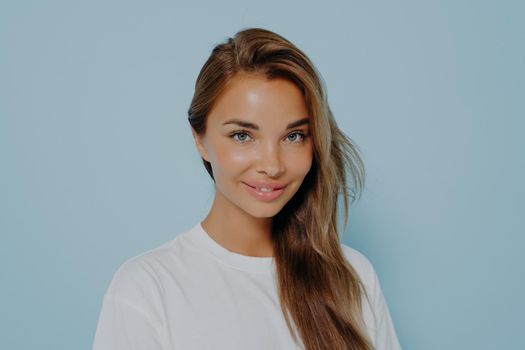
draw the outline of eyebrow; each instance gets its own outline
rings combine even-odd
[[[235,124],[240,126],[246,128],[257,130],[259,130],[259,126],[253,123],[245,121],[238,119],[232,119],[223,123],[223,125],[231,124]],[[286,130],[294,128],[302,125],[309,124],[309,119],[307,116],[306,118],[300,119],[291,123],[287,125]]]

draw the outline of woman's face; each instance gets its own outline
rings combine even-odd
[[[278,213],[297,191],[311,167],[313,155],[312,142],[309,132],[309,116],[302,93],[296,85],[289,81],[281,78],[268,81],[264,75],[239,73],[232,79],[216,101],[207,119],[206,133],[201,136],[193,133],[201,156],[211,163],[217,191],[216,196],[222,196],[220,203],[243,210],[255,217],[272,217]]]

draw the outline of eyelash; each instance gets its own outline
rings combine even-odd
[[[237,135],[241,134],[245,134],[250,135],[250,133],[246,130],[238,130],[233,132],[228,136],[231,138],[240,143],[245,143],[248,141],[244,140],[236,140],[234,137]],[[309,137],[310,135],[305,133],[301,131],[294,131],[287,135],[288,138],[291,135],[296,134],[300,135],[302,137],[301,141],[290,141],[293,143],[301,143],[305,141],[305,139]]]

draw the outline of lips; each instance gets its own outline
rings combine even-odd
[[[274,183],[255,182],[251,182],[247,183],[243,182],[248,193],[249,193],[255,198],[260,201],[266,202],[270,202],[275,200],[281,196],[284,192],[284,188],[286,185]],[[255,187],[251,185],[256,185]]]
[[[251,187],[259,190],[263,189],[278,190],[283,188],[287,185],[286,184],[273,182],[275,183],[260,181],[248,181],[244,183]]]

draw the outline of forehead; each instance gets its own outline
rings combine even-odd
[[[217,125],[228,119],[236,118],[252,122],[262,126],[282,126],[298,119],[308,117],[308,111],[301,90],[292,82],[281,77],[268,80],[263,74],[245,73],[239,73],[231,79],[214,104],[208,116],[208,123]]]

